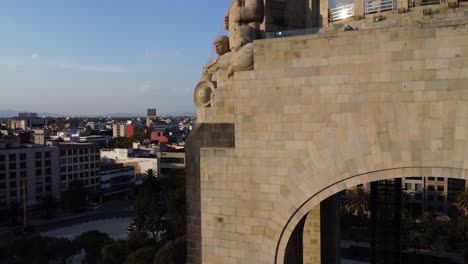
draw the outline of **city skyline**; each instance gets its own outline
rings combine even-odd
[[[194,113],[192,93],[201,73],[202,65],[206,63],[215,55],[211,42],[217,36],[226,33],[223,27],[223,14],[230,2],[209,0],[198,3],[182,1],[145,1],[121,3],[106,1],[95,2],[91,1],[70,2],[48,1],[47,4],[29,1],[0,2],[0,90],[5,95],[0,98],[0,110],[56,113],[62,115],[101,115],[118,112],[137,114],[143,113],[147,107],[156,107],[161,114]],[[207,13],[217,14],[210,17]]]

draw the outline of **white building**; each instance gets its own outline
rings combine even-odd
[[[156,173],[158,170],[158,165],[157,158],[153,155],[149,155],[145,157],[139,156],[139,157],[134,155],[134,149],[101,149],[101,162],[108,162],[112,161],[119,164],[123,164],[126,166],[133,166],[135,169],[135,174],[141,174],[145,172],[150,169],[154,170]]]

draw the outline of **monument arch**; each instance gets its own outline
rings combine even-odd
[[[237,67],[229,74],[207,80],[212,84],[198,86],[197,122],[187,144],[188,263],[283,263],[285,250],[290,236],[298,222],[320,202],[345,188],[374,180],[395,178],[404,175],[429,175],[467,179],[468,175],[468,6],[460,2],[458,7],[452,8],[442,5],[431,6],[434,17],[424,15],[423,7],[412,8],[410,12],[399,13],[395,11],[332,23],[316,34],[297,35],[283,31],[263,39],[256,39],[244,45],[246,67]],[[268,15],[268,1],[264,13]],[[246,35],[242,40],[252,40]]]
[[[397,168],[385,169],[377,171],[364,173],[352,176],[325,187],[314,194],[301,204],[291,216],[288,220],[282,231],[276,248],[275,259],[275,263],[284,263],[286,248],[291,235],[299,223],[304,220],[314,208],[319,207],[322,202],[340,192],[353,187],[376,181],[389,180],[397,178],[403,178],[424,175],[443,176],[444,178],[448,178],[468,180],[468,169],[445,167],[403,167]],[[320,243],[312,246],[317,248],[311,251],[320,252]],[[307,263],[321,263],[309,260]]]

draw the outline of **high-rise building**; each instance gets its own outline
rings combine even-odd
[[[34,143],[37,144],[41,145],[45,145],[48,140],[50,140],[50,131],[47,129],[34,129]]]
[[[152,108],[154,109],[147,109],[147,113],[146,124],[147,127],[151,127],[153,124],[156,117],[157,113],[156,109]]]
[[[5,209],[14,202],[23,203],[23,192],[26,193],[26,202],[27,206],[33,206],[39,203],[42,196],[51,195],[58,199],[60,197],[59,182],[60,178],[59,163],[59,148],[53,146],[31,145],[33,144],[22,145],[17,141],[2,141],[0,144],[0,208]]]
[[[113,127],[113,137],[127,137],[127,125],[125,124],[114,124]]]
[[[20,129],[25,130],[27,129],[42,128],[48,125],[48,120],[44,118],[39,118],[36,113],[20,113],[17,117],[10,119],[9,119],[7,124],[9,129]]]
[[[147,117],[156,117],[157,112],[156,109],[152,108],[153,109],[147,109]]]
[[[61,191],[65,191],[68,187],[69,183],[75,180],[79,180],[83,183],[85,187],[95,190],[99,190],[100,180],[100,170],[99,166],[100,158],[100,147],[98,144],[90,143],[60,143],[59,147],[60,149],[60,187]]]

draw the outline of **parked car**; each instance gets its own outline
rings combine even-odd
[[[93,210],[95,210],[101,207],[101,204],[97,203],[92,203],[88,204],[88,209]]]

